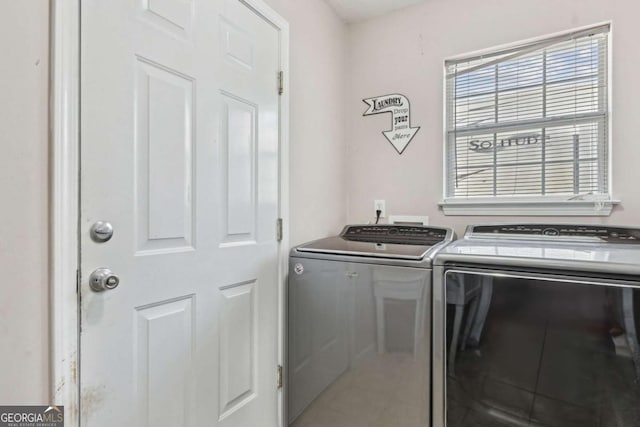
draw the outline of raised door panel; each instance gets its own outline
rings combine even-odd
[[[194,242],[194,206],[193,193],[194,171],[193,163],[194,81],[190,77],[138,56],[136,63],[137,75],[135,100],[136,106],[136,163],[135,184],[137,253],[156,253],[192,250]]]
[[[222,93],[220,136],[224,190],[222,195],[223,225],[223,244],[254,243],[255,241],[257,199],[256,194],[257,185],[256,180],[256,128],[257,106],[247,101],[227,93]]]
[[[195,346],[194,306],[195,296],[160,302],[136,308],[135,312],[134,341],[135,366],[134,370],[136,395],[138,407],[138,425],[152,427],[194,426],[193,412],[194,404],[194,385],[193,358]]]
[[[219,319],[220,330],[219,345],[220,360],[219,365],[219,419],[223,419],[246,405],[255,397],[257,392],[256,383],[257,332],[256,321],[256,280],[250,281],[224,287],[220,292],[222,298]]]
[[[253,71],[255,64],[255,39],[246,31],[229,21],[225,17],[221,17],[220,33],[222,54],[224,59],[227,64],[233,67],[237,67],[239,71]]]
[[[161,28],[172,33],[183,36],[190,36],[193,19],[192,15],[193,11],[193,4],[191,0],[142,0],[142,8],[144,18]]]

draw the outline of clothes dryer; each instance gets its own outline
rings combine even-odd
[[[640,426],[640,354],[637,331],[640,324],[640,228],[569,224],[504,224],[469,226],[464,238],[443,248],[435,258],[433,296],[433,427],[476,426]]]

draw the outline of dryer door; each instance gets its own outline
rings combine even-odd
[[[603,283],[597,279],[576,278],[501,272],[483,274],[463,270],[448,270],[444,275],[444,287],[436,286],[434,308],[436,314],[434,370],[435,397],[446,395],[446,405],[434,401],[434,423],[435,427],[482,425],[519,426],[523,425],[576,427],[601,426],[633,426],[640,421],[640,356],[636,327],[640,314],[640,288],[634,283]]]

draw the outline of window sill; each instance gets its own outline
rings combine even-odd
[[[511,201],[499,200],[447,200],[438,203],[444,214],[448,216],[609,216],[614,206],[621,202],[618,200],[535,200],[515,200]]]

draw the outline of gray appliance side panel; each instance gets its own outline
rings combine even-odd
[[[444,278],[445,267],[437,265],[433,267],[432,288],[432,293],[433,297],[432,312],[432,388],[431,392],[432,400],[432,419],[433,427],[446,427],[446,354],[445,350],[446,344],[446,319],[445,315],[446,305],[446,296]]]

